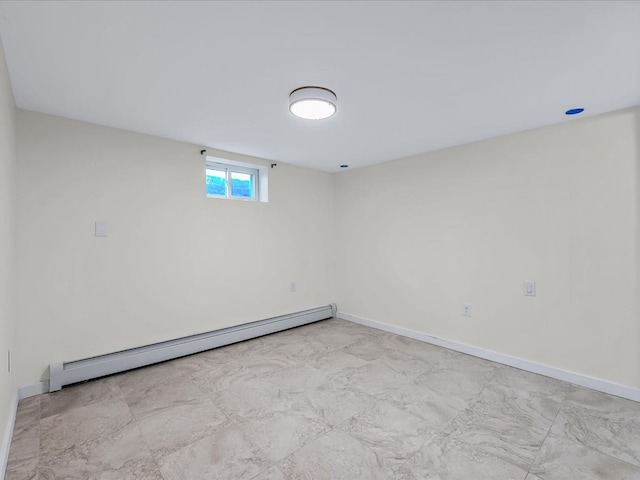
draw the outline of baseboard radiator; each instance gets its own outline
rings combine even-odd
[[[50,377],[49,384],[49,392],[60,390],[63,386],[109,375],[185,356],[296,327],[334,317],[338,308],[334,304],[218,330],[103,355],[75,361],[49,364]]]

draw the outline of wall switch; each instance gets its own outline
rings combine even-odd
[[[296,283],[293,279],[291,282],[290,280],[290,291],[292,292],[296,292]]]
[[[524,281],[523,284],[524,295],[527,296],[536,296],[536,282],[534,281]]]
[[[462,315],[465,316],[471,316],[471,304],[467,303],[463,303],[462,308]]]
[[[95,221],[95,237],[107,237],[107,226],[106,222]]]

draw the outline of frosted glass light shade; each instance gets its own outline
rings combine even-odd
[[[316,120],[327,118],[335,114],[337,97],[333,91],[322,87],[301,87],[291,92],[290,97],[289,108],[291,113],[299,118]]]

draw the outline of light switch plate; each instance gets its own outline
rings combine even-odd
[[[536,282],[534,281],[524,281],[523,283],[523,287],[524,295],[527,296],[536,296]]]
[[[106,222],[95,221],[95,237],[107,237],[107,226]]]

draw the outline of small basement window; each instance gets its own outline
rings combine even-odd
[[[212,157],[206,157],[206,196],[213,198],[222,198],[267,202],[267,180],[268,172],[266,167]]]

